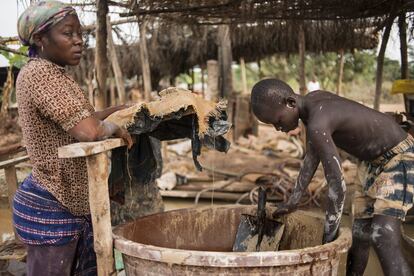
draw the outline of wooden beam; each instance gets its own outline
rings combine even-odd
[[[145,21],[140,22],[139,26],[140,36],[140,53],[141,63],[142,73],[144,85],[144,97],[147,102],[151,100],[151,93],[152,89],[151,84],[151,75],[149,58],[147,46],[146,35],[146,30],[148,22],[148,21],[143,20]]]
[[[0,162],[0,169],[4,169],[11,166],[14,166],[22,162],[28,161],[29,160],[29,156],[24,156],[15,158]]]
[[[380,105],[380,101],[382,90],[383,67],[384,60],[386,47],[389,39],[390,33],[394,18],[394,16],[391,16],[387,19],[388,21],[384,31],[380,48],[377,59],[376,83],[376,85],[374,103],[374,109],[379,110]]]
[[[17,153],[23,151],[24,151],[27,149],[23,146],[22,146],[21,142],[19,142],[7,146],[1,147],[0,148],[0,157],[2,157],[4,155],[8,155]]]
[[[97,0],[96,5],[97,5],[96,34],[95,61],[95,69],[97,84],[98,88],[95,94],[95,110],[103,110],[106,106],[105,100],[106,98],[106,82],[108,71],[107,46],[107,23],[106,23],[108,11],[108,5],[106,0]]]
[[[126,145],[124,141],[120,138],[114,138],[106,140],[93,142],[84,142],[76,143],[68,145],[58,148],[58,158],[69,158],[82,157],[94,155],[100,153],[119,147]]]
[[[306,91],[307,91],[306,87],[305,66],[305,35],[303,26],[302,22],[299,26],[298,40],[299,60],[299,83],[300,89],[299,87],[300,93],[301,95],[305,95]]]
[[[110,19],[108,15],[107,20],[108,44],[108,48],[115,80],[119,101],[120,105],[125,103],[125,94],[126,96],[125,88],[122,71],[120,67],[120,66],[112,34],[112,27],[110,23]],[[116,103],[111,103],[114,104]]]
[[[233,93],[232,76],[232,54],[230,33],[230,29],[228,25],[219,25],[218,30],[219,62],[220,76],[219,80],[220,96],[224,98],[229,96]]]
[[[87,157],[86,160],[88,172],[89,198],[94,238],[94,248],[97,259],[97,264],[98,276],[104,276],[113,275],[115,271],[113,251],[113,244],[110,211],[110,204],[108,186],[108,182],[109,172],[108,168],[109,164],[109,158],[106,152],[102,152]]]
[[[336,93],[338,95],[340,95],[342,86],[343,73],[344,63],[344,51],[345,50],[341,49],[339,51],[339,57],[338,74],[337,86]]]

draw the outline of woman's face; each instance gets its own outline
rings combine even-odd
[[[82,56],[83,45],[82,32],[80,23],[77,15],[68,15],[44,34],[40,36],[36,44],[39,50],[39,57],[47,59],[61,66],[72,65],[78,65]]]

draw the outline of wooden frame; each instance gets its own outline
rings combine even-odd
[[[97,267],[99,276],[116,275],[113,252],[113,246],[112,231],[110,213],[110,204],[108,186],[109,169],[110,161],[108,155],[108,151],[126,145],[122,139],[116,138],[102,141],[92,142],[82,142],[68,145],[58,148],[58,154],[59,158],[70,158],[85,157],[87,164],[89,191],[89,199],[94,236],[94,247],[97,258]]]
[[[5,176],[8,189],[8,198],[10,206],[11,210],[12,208],[13,204],[13,198],[16,191],[18,187],[17,175],[16,170],[16,165],[22,162],[28,161],[29,157],[26,155],[24,156],[15,158],[0,162],[0,169],[4,169],[5,173]]]

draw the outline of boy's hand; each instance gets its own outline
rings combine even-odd
[[[297,206],[293,204],[286,202],[288,203],[282,203],[277,205],[276,207],[276,211],[272,213],[273,218],[276,218],[278,216],[287,214],[295,210]]]
[[[114,134],[114,138],[115,137],[121,138],[126,142],[128,149],[132,149],[131,148],[133,144],[132,138],[131,136],[125,128],[121,127],[120,126]]]

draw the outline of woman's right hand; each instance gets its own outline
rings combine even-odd
[[[122,138],[125,142],[127,145],[128,149],[132,149],[131,148],[133,144],[133,141],[131,136],[128,131],[124,128],[122,127],[118,127],[118,128],[115,132],[113,136],[115,137]]]

